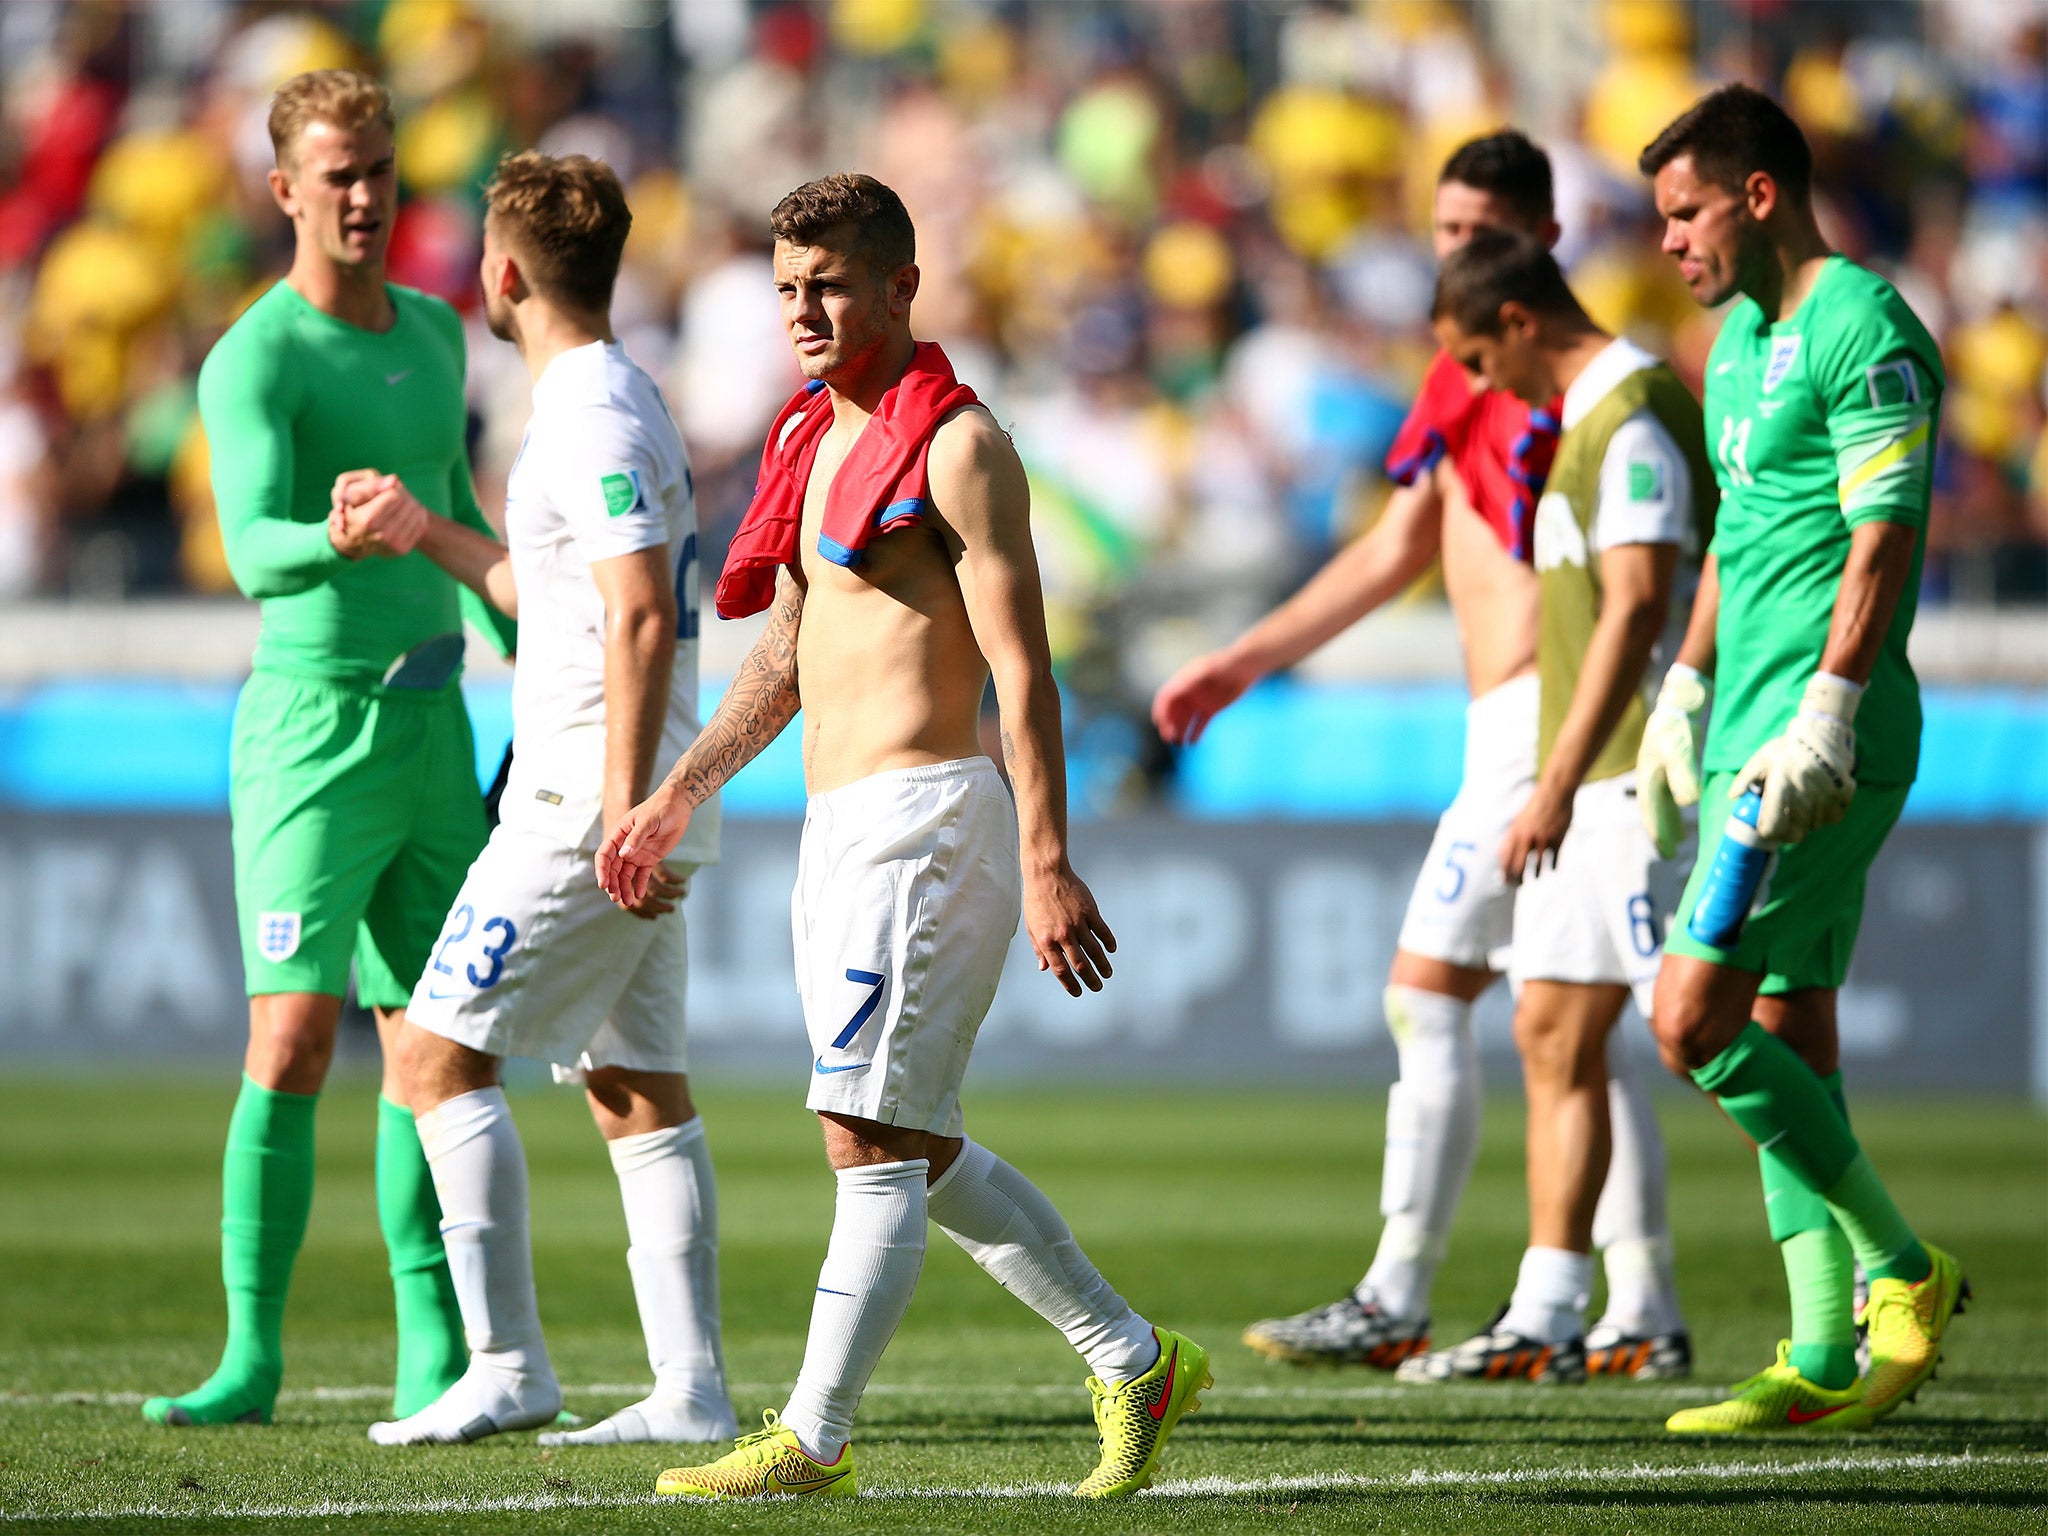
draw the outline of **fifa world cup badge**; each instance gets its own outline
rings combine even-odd
[[[299,947],[301,936],[301,914],[295,911],[289,912],[266,911],[258,914],[258,951],[264,958],[274,962],[281,962],[293,956]]]

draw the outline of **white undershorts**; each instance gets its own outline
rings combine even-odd
[[[1632,772],[1581,786],[1574,799],[1573,821],[1559,850],[1556,866],[1521,884],[1515,902],[1511,982],[1517,989],[1530,980],[1627,984],[1643,1017],[1648,1020],[1665,934],[1694,858],[1692,829],[1673,860],[1662,860],[1640,822]]]
[[[650,921],[619,910],[596,884],[591,856],[535,833],[500,824],[472,865],[406,1010],[412,1022],[439,1036],[494,1056],[520,1056],[554,1062],[558,1079],[573,1080],[582,1072],[605,1066],[657,1072],[685,1072],[686,927],[682,909]],[[674,866],[687,876],[696,866]]]
[[[1515,931],[1515,892],[1500,873],[1498,854],[1505,835],[1533,789],[1537,765],[1540,687],[1533,671],[1498,686],[1468,703],[1462,784],[1441,818],[1408,906],[1398,942],[1402,951],[1464,967],[1503,970]]]
[[[959,1091],[977,1031],[993,999],[1021,908],[1018,826],[1010,794],[989,758],[977,756],[926,767],[881,772],[808,800],[792,912],[796,975],[812,1054],[808,1108],[951,1136],[963,1134]]]

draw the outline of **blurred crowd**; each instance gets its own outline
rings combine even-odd
[[[783,192],[824,169],[864,168],[900,189],[917,222],[924,284],[916,318],[1011,428],[1032,474],[1056,649],[1069,680],[1090,696],[1141,695],[1172,660],[1238,626],[1373,517],[1385,490],[1378,466],[1429,352],[1427,209],[1438,164],[1465,137],[1514,121],[1546,143],[1556,163],[1565,263],[1596,318],[1671,356],[1695,380],[1718,320],[1692,306],[1663,257],[1635,154],[1663,123],[1711,83],[1739,77],[1777,91],[1814,139],[1826,228],[1843,250],[1891,275],[1943,342],[1952,374],[1926,588],[1934,603],[2048,600],[2048,0],[1724,0],[1360,0],[1246,4],[1209,0],[341,0],[288,4],[211,0],[7,0],[0,21],[0,595],[228,592],[194,403],[195,368],[222,329],[289,261],[288,231],[265,190],[269,93],[295,71],[344,63],[376,71],[395,92],[403,205],[392,239],[391,274],[474,313],[478,186],[502,151],[525,146],[599,154],[623,173],[636,216],[616,313],[626,345],[665,385],[691,447],[714,555],[741,512],[765,425],[796,380],[770,286],[764,215]],[[479,490],[492,506],[524,426],[527,385],[514,355],[474,324],[470,352]]]

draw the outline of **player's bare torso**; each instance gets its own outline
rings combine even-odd
[[[796,644],[807,790],[820,794],[878,772],[932,764],[979,754],[978,714],[989,671],[974,636],[954,566],[957,547],[944,523],[938,486],[924,521],[875,538],[853,567],[842,567],[817,552],[827,492],[859,432],[836,422],[821,441],[806,492],[799,546],[806,595]],[[987,415],[970,406],[939,427],[939,434],[989,428]]]
[[[1434,471],[1442,505],[1441,557],[1446,593],[1460,635],[1470,695],[1478,697],[1536,666],[1538,627],[1538,580],[1533,567],[1515,559],[1472,505],[1454,468],[1441,462]]]
[[[1470,696],[1477,698],[1536,666],[1538,626],[1538,583],[1533,567],[1518,560],[1505,548],[1494,519],[1480,512],[1453,455],[1445,455],[1432,471],[1441,509],[1440,557],[1447,595],[1460,635]],[[1455,372],[1483,420],[1470,424],[1468,432],[1484,432],[1485,382],[1460,369]]]

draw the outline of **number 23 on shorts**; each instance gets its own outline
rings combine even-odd
[[[473,907],[464,902],[452,911],[430,965],[433,971],[451,978],[458,977],[457,967],[449,961],[449,952],[470,938],[473,929],[482,941],[478,957],[484,968],[473,962],[463,965],[461,973],[476,990],[488,990],[502,979],[506,957],[517,936],[516,924],[504,916],[493,916],[477,924]],[[432,988],[429,995],[445,995]]]

